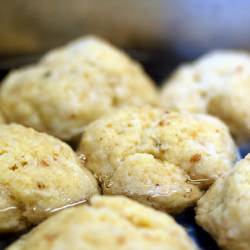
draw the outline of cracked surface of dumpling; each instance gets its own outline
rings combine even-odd
[[[139,204],[124,197],[104,196],[96,196],[91,198],[91,205],[81,206],[65,210],[50,218],[38,226],[7,249],[10,250],[45,250],[68,249],[80,250],[84,249],[93,250],[127,250],[131,249],[156,250],[198,250],[188,237],[184,229],[180,226],[169,216]]]
[[[82,165],[74,152],[68,145],[53,137],[22,126],[14,125],[0,125],[0,228],[0,232],[8,232],[19,231],[39,222],[54,212],[61,209],[66,206],[72,206],[76,203],[80,203],[90,198],[94,194],[98,194],[97,184],[95,179],[89,171],[81,166]]]
[[[229,126],[232,133],[240,145],[250,141],[250,90],[250,56],[247,52],[233,51],[226,51],[218,51],[210,53],[191,63],[179,67],[170,78],[166,81],[162,91],[161,101],[163,106],[168,109],[201,113],[209,113],[219,117]]]
[[[215,183],[201,199],[199,200],[196,212],[196,221],[216,239],[218,243],[223,249],[230,250],[248,250],[250,247],[250,239],[249,235],[250,229],[250,219],[249,215],[250,209],[250,153],[245,158],[237,163],[232,171],[229,175],[216,181]]]
[[[69,140],[81,133],[85,125],[115,108],[126,105],[133,105],[138,106],[146,104],[150,104],[155,105],[158,101],[156,88],[151,80],[139,65],[125,54],[106,42],[100,39],[92,37],[87,37],[71,43],[61,48],[52,51],[45,55],[38,64],[13,71],[3,80],[0,99],[2,109],[8,121],[18,123],[35,128],[39,131],[43,131],[65,140]]]
[[[84,131],[78,151],[86,154],[86,167],[92,171],[99,180],[105,194],[122,194],[159,209],[169,212],[177,213],[194,204],[200,197],[203,191],[216,179],[227,172],[231,167],[237,156],[237,151],[226,126],[216,118],[206,115],[172,113],[167,113],[162,110],[149,107],[141,108],[125,108],[91,123]]]

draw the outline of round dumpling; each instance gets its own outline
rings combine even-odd
[[[1,107],[8,121],[18,123],[35,128],[39,131],[43,131],[65,140],[69,140],[77,136],[82,132],[85,125],[105,114],[117,107],[128,105],[140,106],[146,104],[156,104],[158,100],[156,90],[152,82],[139,65],[122,52],[100,39],[92,37],[88,37],[76,41],[66,46],[52,51],[45,55],[38,64],[10,72],[3,82],[1,89],[0,100]]]
[[[53,216],[41,224],[36,228],[9,247],[8,250],[46,250],[69,249],[80,250],[84,249],[93,250],[127,250],[132,249],[155,250],[198,250],[188,237],[185,231],[170,216],[141,205],[124,197],[95,196],[91,200],[91,204],[74,208],[67,209]]]
[[[45,134],[37,132],[33,129],[14,124],[12,125],[0,125],[0,222],[0,232],[8,232],[19,231],[38,223],[53,213],[65,207],[74,206],[75,204],[82,203],[89,199],[93,194],[97,194],[98,190],[96,180],[89,171],[82,166],[81,162],[69,146],[57,139]]]
[[[200,113],[209,113],[219,117],[229,126],[232,133],[240,145],[250,141],[250,109],[248,108],[250,105],[250,56],[247,52],[225,51],[216,51],[208,54],[194,62],[179,67],[174,73],[171,78],[166,81],[163,87],[161,99],[162,105],[166,108],[179,111],[195,112]]]
[[[122,194],[159,209],[169,212],[176,213],[195,203],[201,196],[203,191],[220,176],[229,171],[237,157],[237,151],[226,126],[216,118],[205,115],[173,113],[149,107],[142,108],[125,108],[97,120],[86,127],[81,140],[79,151],[86,155],[86,167],[91,170],[99,180],[105,194]]]
[[[250,220],[249,216],[250,208],[250,153],[244,159],[237,163],[233,170],[228,175],[223,178],[218,179],[215,183],[201,199],[199,200],[197,209],[196,218],[197,222],[214,237],[222,248],[228,250],[248,250],[250,247],[250,239],[249,235],[250,229]]]

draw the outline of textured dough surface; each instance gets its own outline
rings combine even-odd
[[[227,172],[231,167],[237,156],[237,151],[226,126],[216,118],[207,115],[168,113],[162,110],[149,107],[142,108],[125,108],[117,111],[92,123],[85,129],[80,143],[79,152],[86,154],[86,167],[92,171],[100,181],[105,194],[122,194],[168,212],[179,212],[195,203],[205,189],[216,179]]]
[[[139,204],[124,197],[95,196],[91,200],[91,205],[81,206],[65,210],[50,218],[38,226],[7,249],[10,250],[58,250],[68,249],[81,250],[85,249],[92,250],[128,250],[132,249],[155,250],[193,250],[197,249],[188,237],[185,231],[169,216]]]
[[[207,112],[220,118],[229,126],[232,133],[236,138],[238,143],[242,144],[250,141],[250,90],[250,56],[247,52],[229,51],[224,50],[210,53],[191,63],[183,65],[176,70],[170,79],[166,81],[162,91],[162,98],[161,96],[162,105],[166,108],[181,111],[185,111],[203,113]]]
[[[197,222],[215,238],[220,246],[224,249],[231,250],[250,250],[250,239],[249,235],[250,229],[250,219],[249,215],[250,211],[250,153],[244,159],[237,163],[231,173],[227,176],[218,180],[214,184],[203,197],[199,200],[197,209],[196,218]]]
[[[96,181],[90,172],[84,168],[75,154],[69,146],[57,139],[45,134],[37,132],[35,130],[18,125],[0,125],[0,222],[0,232],[9,232],[22,230],[33,224],[37,224],[52,213],[66,206],[72,206],[76,203],[83,202],[88,199],[94,194],[98,193],[97,185]]]
[[[146,104],[154,104],[158,101],[156,90],[152,82],[139,65],[125,54],[106,42],[94,37],[87,37],[76,41],[58,49],[52,51],[45,55],[38,64],[13,71],[7,76],[2,85],[0,99],[3,111],[8,121],[22,124],[53,135],[65,140],[69,140],[73,137],[78,135],[82,132],[84,125],[109,112],[114,108],[126,105],[133,105],[138,106]]]

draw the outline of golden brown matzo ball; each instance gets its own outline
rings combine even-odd
[[[195,250],[197,249],[188,237],[185,231],[170,216],[141,205],[124,197],[112,197],[96,196],[91,199],[91,205],[80,206],[75,208],[68,209],[61,212],[42,223],[26,235],[22,237],[7,249],[10,250],[46,250],[69,249],[80,250],[84,249],[93,250],[128,250],[132,249],[155,250]]]
[[[249,215],[250,211],[250,153],[244,159],[238,162],[230,174],[223,178],[218,179],[215,183],[199,201],[198,204],[196,218],[197,222],[214,237],[222,248],[228,250],[250,250],[250,239],[249,235],[250,229],[250,219]]]
[[[195,203],[205,189],[216,179],[230,170],[237,156],[237,151],[226,126],[216,118],[206,115],[171,113],[167,113],[162,110],[149,107],[142,108],[126,108],[99,119],[86,127],[81,140],[79,151],[86,155],[86,167],[92,171],[99,180],[105,194],[122,194],[159,209],[175,213],[179,212]]]
[[[220,118],[229,126],[232,133],[240,145],[250,141],[250,81],[250,55],[245,52],[229,51],[225,50],[210,53],[191,63],[180,66],[174,73],[165,83],[162,92],[161,102],[164,107],[172,110],[193,112],[202,113],[209,113]]]
[[[3,116],[0,110],[0,124],[4,123],[5,121]]]
[[[14,125],[0,125],[0,222],[0,232],[10,232],[23,230],[33,224],[36,224],[47,217],[52,213],[66,206],[72,206],[76,203],[80,203],[90,198],[93,194],[97,194],[98,190],[96,181],[90,172],[81,166],[80,162],[70,147],[59,140],[50,136],[22,126]]]
[[[90,122],[118,107],[126,105],[133,105],[138,106],[146,104],[155,104],[158,100],[156,90],[152,82],[139,65],[125,54],[103,40],[93,37],[88,37],[76,41],[58,49],[52,51],[45,55],[38,64],[13,71],[5,78],[1,87],[0,102],[4,114],[9,122],[16,122],[53,135],[65,140],[69,140],[82,132],[84,126]]]

